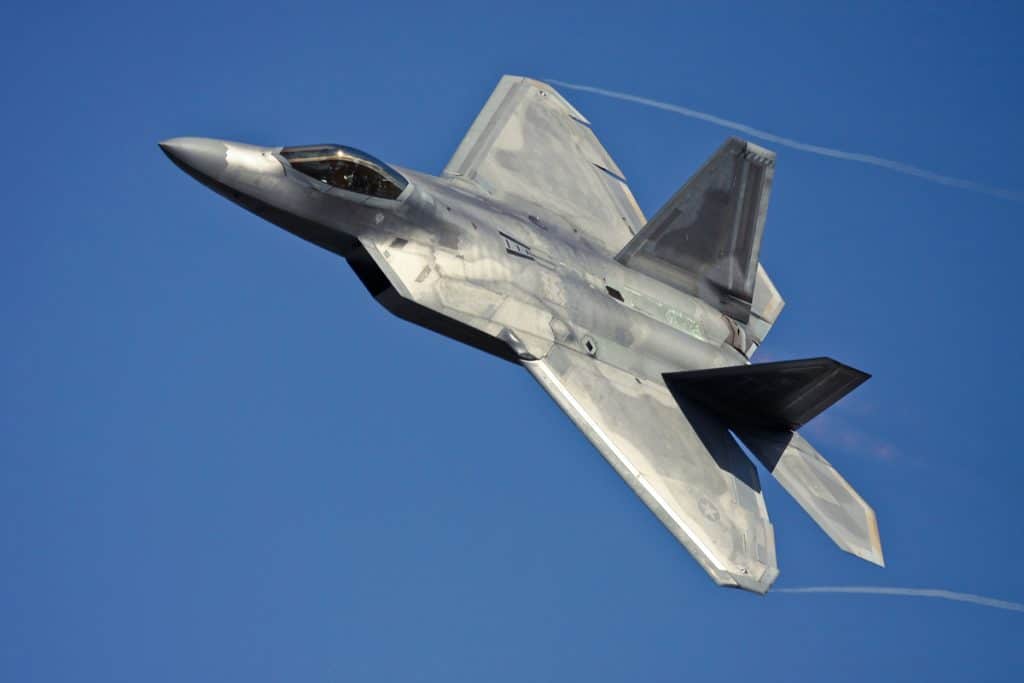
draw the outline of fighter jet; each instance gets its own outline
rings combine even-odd
[[[392,165],[354,148],[336,144],[266,147],[208,138],[180,137],[159,144],[173,162],[204,185],[268,221],[347,260],[369,293],[393,314],[526,369],[630,487],[717,584],[764,594],[778,576],[773,528],[768,518],[758,472],[737,441],[741,441],[840,548],[880,566],[884,561],[874,511],[798,431],[803,425],[866,380],[869,375],[825,357],[758,364],[750,360],[776,321],[785,303],[758,259],[776,160],[774,152],[747,141],[730,137],[649,221],[634,199],[623,173],[599,142],[588,119],[547,83],[504,75],[439,177]]]

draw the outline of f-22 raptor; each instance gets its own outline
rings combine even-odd
[[[619,168],[596,138],[589,121],[550,85],[527,78],[504,75],[439,177],[391,165],[356,149],[336,144],[266,147],[208,138],[178,137],[159,144],[174,163],[203,184],[264,219],[347,260],[372,296],[395,315],[525,368],[716,583],[764,594],[778,576],[774,537],[757,470],[736,440],[742,442],[840,548],[880,566],[884,562],[874,511],[798,431],[803,425],[867,379],[869,375],[827,358],[751,364],[751,358],[776,321],[785,303],[758,259],[775,165],[775,153],[747,141],[729,138],[650,220],[645,218]]]

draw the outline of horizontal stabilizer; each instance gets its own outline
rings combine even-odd
[[[672,390],[706,406],[725,419],[730,428],[755,427],[790,431],[800,427],[868,379],[870,375],[828,358],[808,359],[765,363],[665,374],[665,381]]]
[[[620,263],[700,298],[740,323],[747,323],[754,295],[761,242],[774,171],[775,156],[773,152],[737,138],[730,138],[630,241],[616,257]]]
[[[794,432],[742,429],[737,431],[737,435],[771,473],[782,486],[841,549],[880,566],[885,566],[876,517],[872,509],[831,465],[799,434]]]

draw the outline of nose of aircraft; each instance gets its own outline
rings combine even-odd
[[[201,181],[218,180],[226,165],[226,157],[227,147],[224,141],[215,139],[194,137],[176,137],[159,143],[160,148],[175,164],[191,175],[198,176]]]

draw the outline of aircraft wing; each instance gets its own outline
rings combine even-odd
[[[510,203],[524,205],[530,213],[542,220],[551,212],[612,255],[616,254],[646,222],[620,170],[596,138],[586,118],[549,85],[523,77],[504,75],[444,170],[445,177],[465,179],[490,196]]]
[[[692,554],[717,584],[765,593],[777,576],[773,530],[768,518],[756,469],[724,426],[701,407],[675,397],[661,380],[640,380],[601,361],[556,345],[544,359],[522,362],[625,481],[687,550]]]

